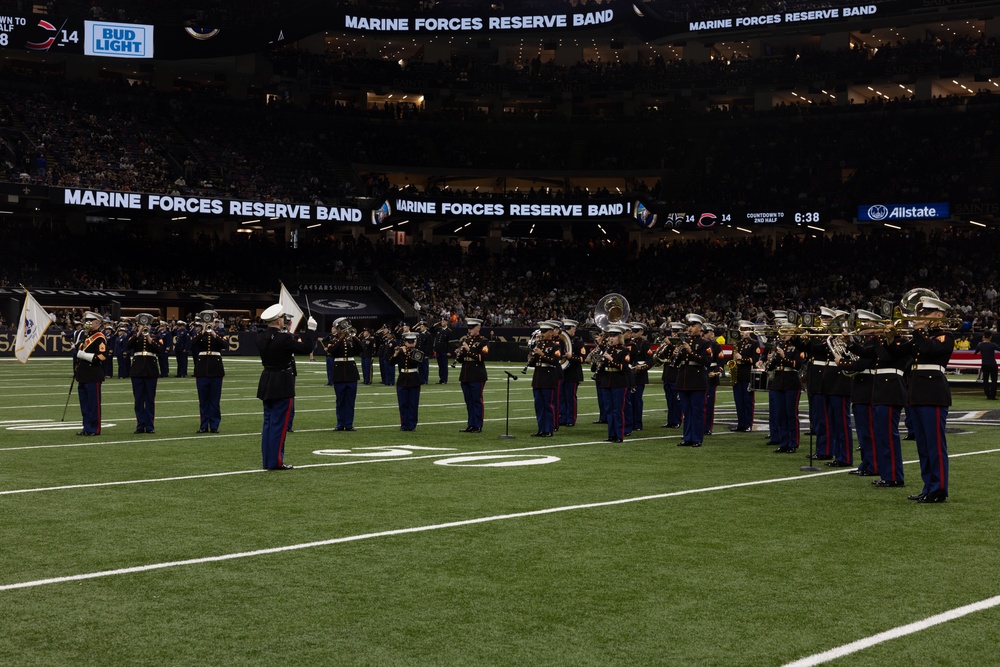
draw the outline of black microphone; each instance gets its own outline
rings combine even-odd
[[[515,380],[515,381],[519,379],[518,377],[510,372],[505,370],[506,371],[504,371],[508,378]]]

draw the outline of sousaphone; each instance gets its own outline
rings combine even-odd
[[[629,317],[630,311],[629,303],[623,295],[616,293],[610,293],[601,298],[595,306],[594,322],[597,327],[603,331],[607,331],[610,326],[615,325],[623,324],[627,322]]]

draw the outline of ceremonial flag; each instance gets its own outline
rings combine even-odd
[[[292,332],[296,331],[298,325],[304,314],[303,312],[285,286],[280,282],[280,292],[279,303],[283,306],[285,314],[291,318],[291,322],[289,326],[289,331]]]
[[[15,342],[15,357],[22,363],[26,363],[28,359],[46,331],[56,318],[43,309],[25,288],[26,296],[20,317]]]

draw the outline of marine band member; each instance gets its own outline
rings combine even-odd
[[[751,389],[752,371],[755,365],[760,359],[763,350],[754,332],[754,326],[752,322],[741,319],[738,323],[739,338],[733,346],[733,356],[735,379],[733,386],[733,391],[737,420],[736,426],[730,428],[731,431],[742,432],[752,432],[754,420],[755,394]]]
[[[484,422],[484,407],[483,394],[485,383],[488,379],[485,359],[489,352],[488,341],[481,334],[482,319],[467,318],[466,323],[468,331],[455,353],[456,360],[461,363],[460,381],[467,412],[467,426],[459,432],[481,433]]]
[[[532,383],[537,430],[532,437],[551,437],[557,425],[555,421],[560,371],[559,366],[562,359],[561,342],[553,338],[554,327],[549,321],[539,323],[540,334],[534,348],[531,351],[534,364]]]
[[[195,334],[191,340],[191,349],[194,356],[194,374],[198,396],[200,421],[198,433],[218,433],[221,423],[221,393],[225,373],[222,353],[229,348],[229,338],[213,328],[207,323],[195,323]]]
[[[331,335],[324,339],[324,350],[327,356],[328,376],[334,388],[336,399],[336,420],[335,431],[354,431],[354,421],[358,382],[361,376],[354,358],[362,353],[362,346],[357,337],[353,332],[349,321],[345,316],[335,319],[331,328]]]
[[[87,311],[83,317],[83,333],[73,350],[74,374],[78,387],[78,395],[82,418],[82,430],[76,434],[82,436],[97,436],[101,434],[101,384],[105,378],[104,363],[108,355],[107,339],[101,330],[103,319],[97,312]]]

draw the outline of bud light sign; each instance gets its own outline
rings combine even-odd
[[[875,222],[932,219],[946,219],[950,217],[949,206],[948,202],[939,202],[935,203],[903,204],[875,204],[859,206],[857,218],[858,222]]]
[[[85,38],[84,55],[123,58],[153,58],[153,25],[146,25],[85,21]]]

